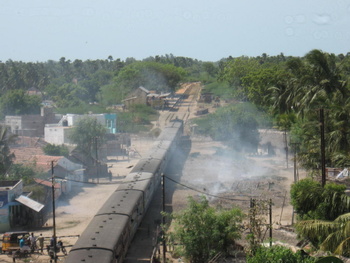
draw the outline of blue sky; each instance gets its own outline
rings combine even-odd
[[[62,57],[72,60],[77,59],[105,59],[110,55],[123,60],[128,57],[142,59],[150,56],[170,54],[194,58],[205,61],[216,61],[229,56],[257,56],[263,54],[276,55],[282,52],[286,55],[302,56],[312,49],[317,49],[336,54],[350,52],[350,0],[239,0],[179,0],[175,1],[159,0],[59,0],[0,0],[0,60],[5,61],[9,59],[17,61],[37,61],[58,60]]]

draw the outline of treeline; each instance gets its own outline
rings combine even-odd
[[[150,57],[140,61],[130,58],[123,61],[110,56],[103,60],[67,60],[63,57],[57,61],[30,63],[10,61],[0,62],[0,107],[2,118],[6,115],[38,113],[41,100],[52,100],[58,112],[67,113],[105,112],[108,106],[120,104],[132,90],[140,86],[159,92],[174,92],[182,81],[201,81],[205,86],[205,90],[228,102],[236,101],[253,104],[253,106],[239,107],[239,118],[233,116],[238,107],[218,111],[217,115],[203,122],[198,130],[221,140],[240,141],[255,142],[248,147],[254,150],[257,143],[257,136],[254,130],[262,125],[266,127],[274,126],[291,133],[291,142],[296,144],[299,162],[306,168],[317,172],[320,160],[320,148],[319,115],[320,109],[324,109],[325,119],[326,148],[327,166],[349,166],[350,137],[349,118],[350,109],[349,92],[350,53],[337,55],[314,49],[302,57],[284,56],[282,53],[276,56],[263,55],[255,57],[228,57],[216,62],[204,62],[195,59],[170,55]],[[26,93],[31,87],[40,91],[41,97],[30,96]],[[256,114],[257,110],[264,112],[266,120],[261,120],[263,114]],[[231,123],[244,123],[239,128]],[[235,131],[235,138],[230,138],[231,131]],[[244,132],[246,127],[251,130],[248,135]],[[249,117],[243,113],[248,111]],[[226,120],[219,123],[220,119]]]
[[[58,109],[65,109],[72,113],[83,113],[89,111],[99,111],[97,106],[93,110],[91,105],[100,105],[103,112],[107,106],[121,103],[132,89],[142,86],[150,90],[163,91],[174,91],[180,81],[183,81],[191,77],[197,79],[201,71],[202,62],[189,58],[167,55],[163,56],[150,57],[141,61],[129,58],[124,61],[118,59],[114,60],[111,56],[104,60],[90,60],[84,61],[77,59],[73,61],[67,60],[63,57],[57,61],[50,60],[46,62],[26,63],[9,60],[5,62],[0,62],[0,106],[2,118],[6,115],[33,114],[38,113],[41,100],[52,100]],[[39,92],[40,98],[26,94],[29,89],[34,89]]]

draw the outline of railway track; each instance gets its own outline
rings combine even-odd
[[[184,124],[186,124],[189,118],[194,115],[196,103],[201,90],[201,86],[199,82],[190,83],[184,84],[182,93],[178,94],[180,97],[176,102],[168,111],[164,111],[160,113],[159,122],[160,126],[166,126],[168,122],[175,119],[179,119],[184,121]]]

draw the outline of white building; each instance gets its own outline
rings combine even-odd
[[[85,115],[71,114],[67,114],[62,117],[60,121],[56,124],[49,124],[45,125],[44,132],[44,137],[45,141],[51,144],[59,145],[66,144],[72,144],[72,141],[69,139],[72,127],[76,126],[79,121],[86,117],[96,118],[97,122],[106,127],[110,133],[116,133],[116,114],[91,114]]]
[[[62,125],[54,124],[50,124],[45,126],[44,131],[44,137],[45,141],[51,144],[57,145],[68,144],[72,144],[71,140],[69,138],[72,128],[73,127],[60,126]]]

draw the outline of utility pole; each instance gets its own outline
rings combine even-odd
[[[57,246],[56,239],[56,230],[55,213],[55,194],[54,183],[55,185],[54,176],[54,168],[53,161],[51,161],[51,165],[52,183],[52,197],[53,221],[53,234],[54,248],[53,246],[54,252],[53,251],[54,258],[54,262],[56,263],[57,261],[56,250]]]
[[[165,234],[164,230],[165,224],[166,222],[164,212],[165,214],[165,176],[166,175],[162,174],[162,209],[163,213],[162,220],[163,227],[162,228],[162,233],[163,237],[162,240],[163,250],[163,262],[166,263],[166,247]]]
[[[99,183],[99,167],[98,163],[99,165],[98,158],[98,137],[96,137],[98,136],[94,137],[95,146],[95,150],[96,164],[96,169],[97,183]]]
[[[270,241],[269,239],[270,243],[270,247],[272,247],[272,199],[270,199],[269,202],[269,231]]]
[[[325,160],[325,149],[324,126],[324,109],[321,108],[320,111],[320,124],[321,142],[321,170],[322,178],[321,182],[323,188],[324,187],[326,183],[326,177]]]
[[[288,143],[287,134],[287,130],[284,130],[284,137],[285,145],[286,159],[286,168],[288,168]]]

